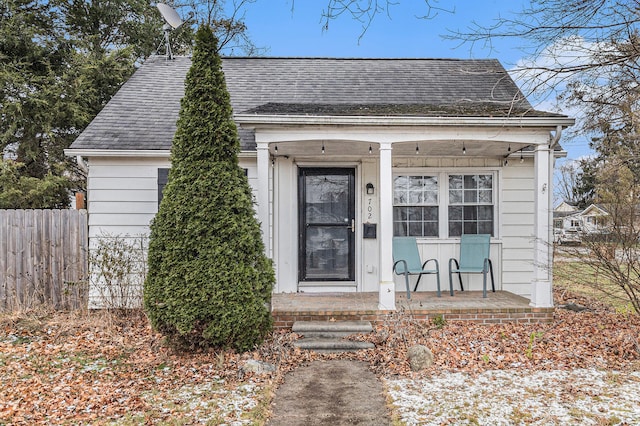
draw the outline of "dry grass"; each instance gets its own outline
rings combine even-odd
[[[574,294],[595,300],[605,305],[610,307],[618,313],[636,313],[622,289],[598,271],[597,269],[578,260],[571,261],[565,260],[559,260],[554,263],[554,286],[557,291],[567,291]]]

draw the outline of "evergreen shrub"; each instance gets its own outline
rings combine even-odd
[[[192,349],[205,347],[230,348],[240,351],[250,350],[260,343],[271,329],[272,321],[269,308],[272,288],[275,278],[271,261],[266,257],[259,224],[255,216],[251,189],[244,171],[239,166],[237,157],[240,147],[215,36],[209,27],[202,25],[197,32],[192,64],[186,78],[185,89],[171,153],[171,168],[158,213],[152,223],[148,259],[149,269],[144,290],[144,306],[153,327],[164,335],[172,346]]]

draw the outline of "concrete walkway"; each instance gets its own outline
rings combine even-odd
[[[308,365],[298,368],[287,375],[283,384],[277,389],[273,404],[273,414],[267,426],[330,426],[350,425],[389,426],[391,422],[383,393],[382,384],[363,362],[344,360],[333,360],[329,361],[315,361]]]

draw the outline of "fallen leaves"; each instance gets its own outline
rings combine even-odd
[[[242,384],[236,379],[240,356],[233,353],[205,353],[189,355],[175,354],[160,344],[160,337],[151,330],[145,318],[140,315],[113,325],[100,315],[55,314],[42,317],[5,316],[0,319],[0,375],[2,382],[0,389],[0,423],[7,422],[14,424],[45,424],[70,422],[91,423],[136,417],[139,422],[157,423],[164,419],[175,418],[175,409],[182,403],[169,398],[177,391],[186,387],[191,390],[211,384],[234,391]],[[154,401],[173,401],[172,408],[156,408]],[[252,384],[260,378],[248,378]],[[188,417],[188,409],[182,415]],[[239,411],[234,418],[243,414]]]
[[[461,322],[449,322],[443,327],[428,323],[411,320],[409,315],[399,314],[390,317],[384,325],[379,326],[376,334],[361,338],[377,343],[377,349],[367,354],[380,375],[409,375],[408,362],[402,362],[395,368],[390,368],[391,361],[405,360],[405,354],[408,347],[419,344],[429,347],[436,357],[434,367],[422,374],[431,374],[437,371],[460,371],[474,373],[498,369],[526,369],[530,371],[539,370],[589,368],[624,369],[640,369],[640,348],[637,343],[640,332],[640,316],[617,314],[603,306],[593,303],[593,308],[578,313],[561,309],[556,310],[553,322],[548,324],[500,324],[484,325]],[[590,303],[581,299],[580,303]]]
[[[294,348],[293,343],[299,336],[293,333],[275,332],[266,343],[253,352],[239,355],[229,351],[214,351],[192,354],[175,354],[163,345],[161,337],[152,331],[143,315],[119,319],[98,314],[48,313],[41,315],[0,315],[0,424],[103,423],[114,421],[154,424],[172,419],[187,424],[203,422],[221,423],[233,421],[251,423],[247,413],[260,417],[268,407],[272,388],[280,382],[286,372],[317,359],[345,358],[367,361],[378,375],[388,377],[425,377],[442,371],[463,372],[477,375],[490,370],[511,369],[533,371],[592,368],[612,370],[640,370],[640,316],[618,314],[584,300],[570,299],[592,309],[579,312],[557,309],[552,324],[509,324],[479,325],[462,322],[433,323],[413,320],[409,313],[399,312],[391,315],[371,333],[355,337],[376,343],[376,349],[344,354],[319,354]],[[412,373],[406,358],[407,349],[416,344],[426,345],[435,355],[435,365],[422,373]],[[249,358],[277,365],[277,372],[263,375],[243,374],[241,368]],[[562,293],[557,303],[562,304],[569,295]]]

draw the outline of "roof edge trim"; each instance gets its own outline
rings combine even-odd
[[[555,127],[559,126],[568,127],[575,124],[575,119],[568,117],[448,117],[404,117],[382,116],[377,117],[365,116],[318,116],[296,115],[268,115],[246,114],[235,114],[234,119],[238,124],[257,125],[348,125],[381,126],[454,126],[460,125],[526,127]]]
[[[91,156],[96,157],[129,157],[133,156],[140,157],[170,157],[170,150],[140,150],[108,149],[99,149],[81,148],[79,149],[65,149],[64,152],[66,156],[74,157],[78,156],[89,157]]]
[[[64,150],[65,155],[71,157],[75,157],[79,156],[84,157],[127,157],[166,158],[170,157],[170,150],[131,150],[121,149],[117,150],[99,149],[92,149],[86,148],[84,149],[68,149]],[[256,157],[255,151],[240,151],[238,154],[238,158],[252,158]]]

